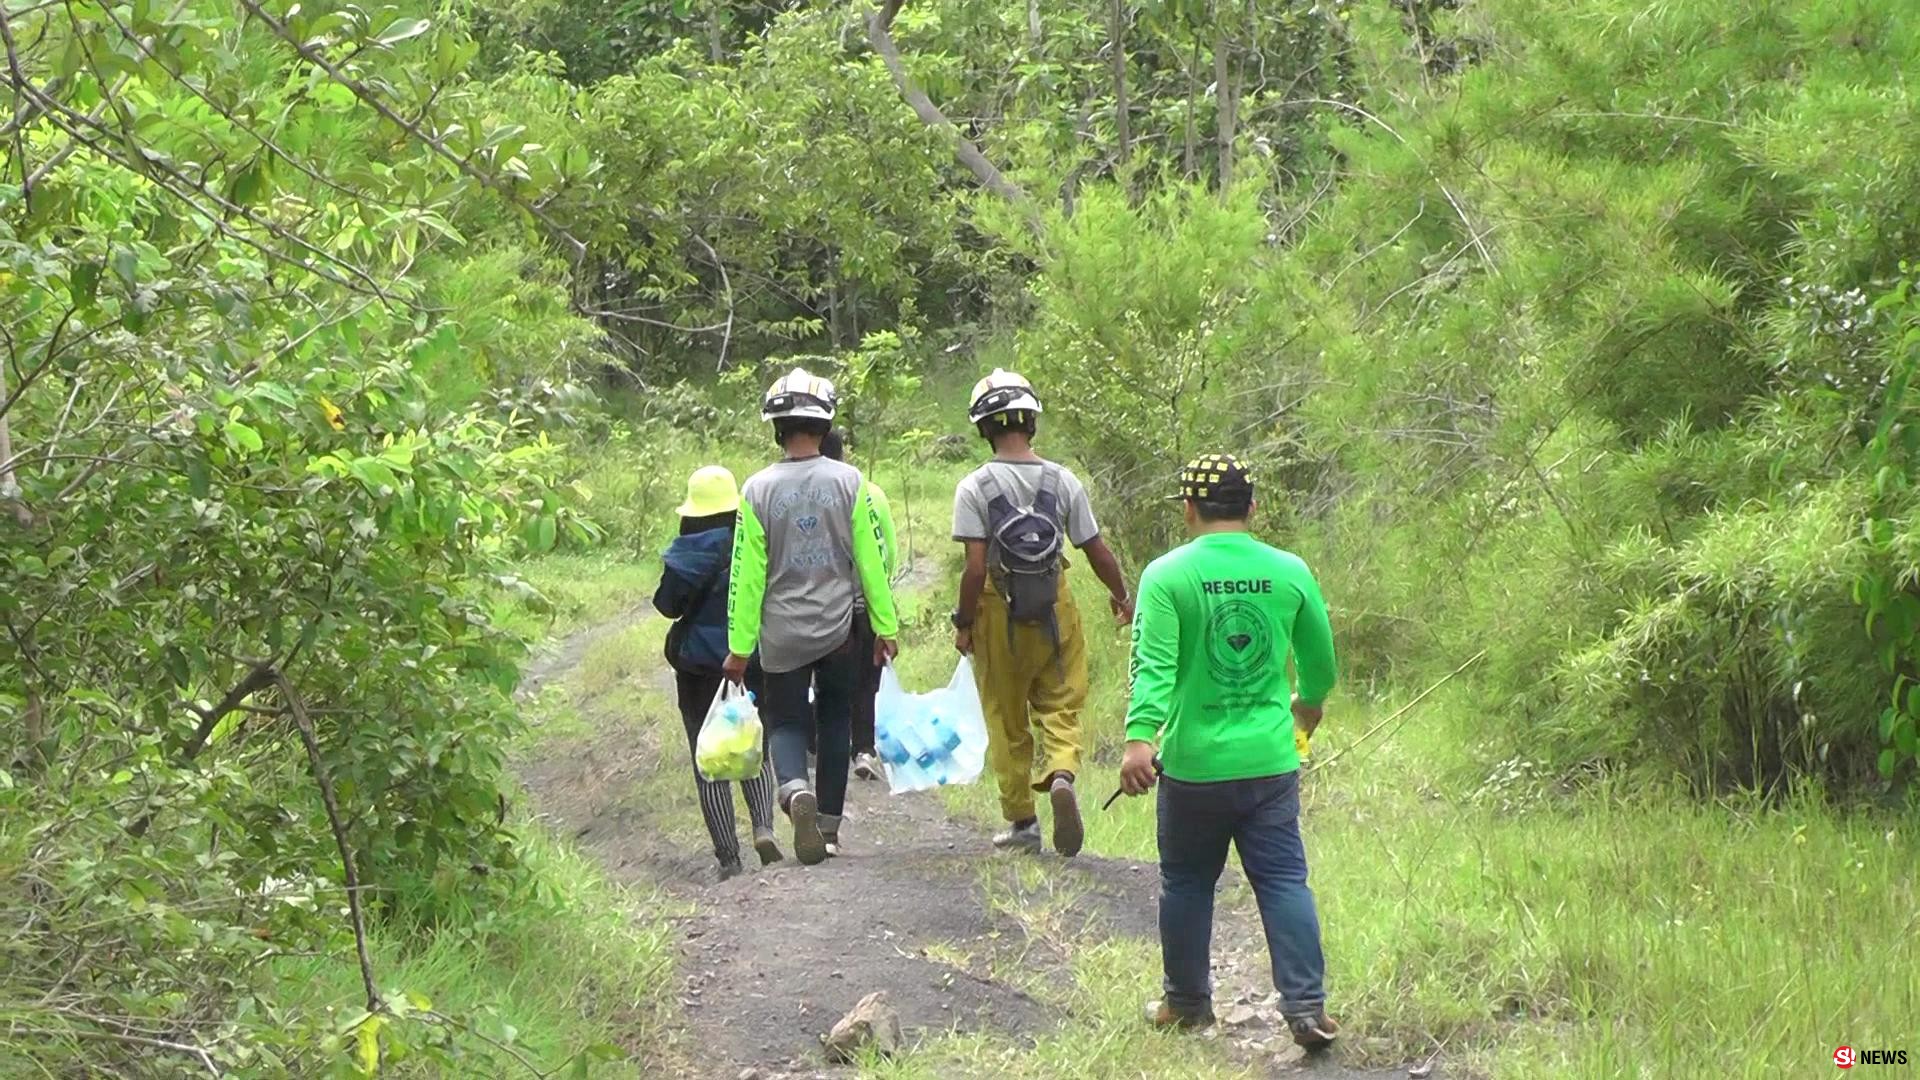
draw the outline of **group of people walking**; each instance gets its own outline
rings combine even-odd
[[[1326,1013],[1320,931],[1299,829],[1299,760],[1294,733],[1314,730],[1336,674],[1331,629],[1317,583],[1301,559],[1253,539],[1254,478],[1231,454],[1209,454],[1188,462],[1170,499],[1182,503],[1192,540],[1148,565],[1135,595],[1101,532],[1087,490],[1071,470],[1034,452],[1042,403],[1028,379],[999,369],[975,384],[967,415],[993,454],[955,490],[951,535],[966,554],[951,620],[956,650],[971,657],[988,730],[988,758],[1006,825],[990,842],[1001,851],[1039,852],[1046,846],[1036,810],[1041,795],[1051,807],[1051,845],[1061,856],[1076,856],[1086,840],[1079,798],[1088,679],[1086,630],[1064,571],[1080,557],[1107,590],[1111,615],[1132,628],[1131,687],[1120,788],[1131,796],[1158,789],[1164,995],[1147,1008],[1155,1026],[1185,1029],[1211,1024],[1210,948],[1214,890],[1232,845],[1258,902],[1286,1020],[1296,1041],[1313,1048],[1331,1043],[1337,1028]],[[898,568],[897,536],[886,494],[843,459],[848,434],[834,426],[838,402],[832,383],[798,368],[772,384],[761,404],[782,456],[737,487],[727,469],[709,465],[692,474],[654,604],[675,622],[666,645],[690,748],[724,680],[753,691],[767,732],[762,774],[741,784],[752,820],[753,846],[763,865],[783,858],[774,818],[784,813],[797,861],[816,866],[840,853],[849,775],[877,780],[874,707],[880,671],[898,652],[899,623],[891,583]],[[730,786],[705,780],[695,767],[700,803],[723,879],[742,872]]]

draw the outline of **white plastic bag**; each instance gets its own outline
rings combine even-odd
[[[763,757],[763,728],[751,694],[729,680],[723,680],[696,738],[695,751],[696,766],[708,781],[745,781],[760,775]]]
[[[919,694],[906,693],[890,663],[883,671],[876,700],[876,743],[893,794],[972,782],[984,771],[988,735],[970,659],[962,657],[947,687]]]

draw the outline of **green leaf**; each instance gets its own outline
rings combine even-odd
[[[1920,735],[1917,735],[1913,717],[1902,717],[1900,722],[1896,724],[1892,734],[1894,746],[1905,756],[1913,758],[1920,749]]]
[[[483,144],[483,148],[489,148],[496,147],[523,134],[527,130],[524,124],[507,124],[493,130],[488,136]]]
[[[557,536],[557,524],[553,515],[547,514],[536,519],[534,530],[534,538],[533,547],[536,552],[544,553],[553,549]]]
[[[88,262],[74,266],[69,277],[69,294],[74,304],[79,307],[90,307],[96,300],[102,269],[98,263]]]
[[[1879,719],[1878,732],[1880,740],[1884,743],[1891,739],[1894,727],[1900,716],[1899,711],[1891,706],[1884,710]]]
[[[111,257],[111,264],[115,273],[129,290],[136,287],[138,280],[138,255],[130,249],[120,248],[114,251]]]
[[[1883,778],[1891,779],[1897,766],[1897,757],[1893,749],[1884,749],[1879,754],[1876,763],[1878,771]]]
[[[355,1030],[356,1050],[356,1063],[362,1075],[372,1077],[378,1072],[380,1063],[378,1034],[383,1021],[377,1016],[371,1016]]]
[[[398,491],[401,485],[399,479],[388,465],[376,457],[362,457],[349,464],[349,471],[371,493],[377,495]]]
[[[263,160],[256,158],[251,164],[235,173],[229,185],[228,196],[230,201],[241,206],[248,206],[258,202],[269,189],[269,178],[267,166]]]
[[[262,451],[264,444],[261,435],[252,427],[238,420],[229,420],[224,429],[227,440],[232,444],[247,452],[252,453]]]
[[[423,34],[432,27],[429,19],[402,19],[392,24],[376,38],[377,43],[384,46],[390,46]]]

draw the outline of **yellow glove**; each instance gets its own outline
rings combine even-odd
[[[1294,734],[1297,754],[1304,761],[1309,755],[1309,735],[1296,725]]]

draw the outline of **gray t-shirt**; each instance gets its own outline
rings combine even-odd
[[[990,475],[1009,499],[1018,505],[1029,505],[1037,495],[1046,461],[1008,461],[995,459],[981,466],[961,481],[956,490],[952,534],[955,540],[984,540],[988,538],[988,507],[995,489],[985,479]],[[1067,538],[1074,547],[1083,547],[1100,534],[1084,484],[1068,469],[1056,465],[1060,472],[1058,492],[1065,519]]]
[[[793,671],[829,654],[847,640],[859,587],[853,557],[853,517],[863,477],[854,467],[823,457],[776,462],[749,478],[740,493],[766,536],[766,574],[758,641],[762,668],[771,673]]]

